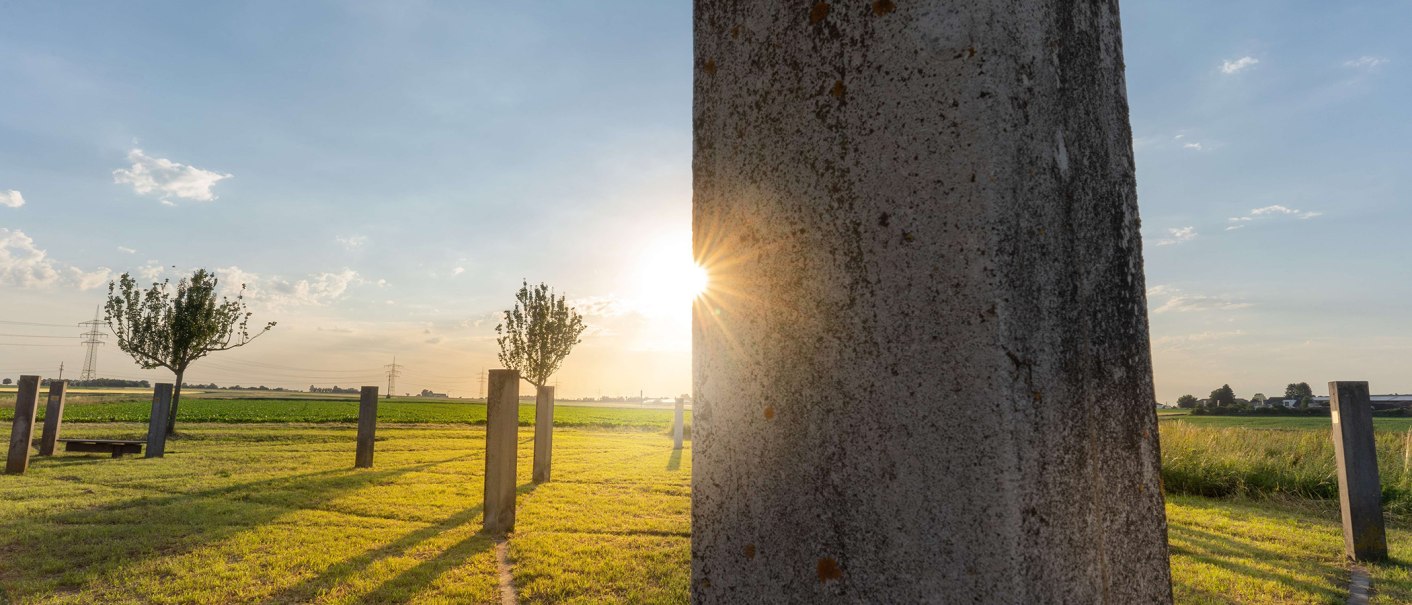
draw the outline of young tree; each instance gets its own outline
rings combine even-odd
[[[500,351],[499,358],[504,367],[520,371],[520,376],[536,387],[535,440],[532,479],[536,484],[549,480],[552,454],[553,388],[545,388],[551,377],[576,344],[585,327],[580,315],[568,305],[564,296],[556,297],[546,284],[541,284],[531,289],[525,281],[516,298],[514,309],[504,312],[504,322],[496,326]]]
[[[213,352],[228,350],[243,346],[274,327],[277,322],[270,322],[253,334],[248,329],[250,314],[243,300],[244,284],[234,299],[217,296],[218,281],[215,275],[201,268],[178,282],[174,293],[169,290],[169,280],[143,291],[129,274],[123,273],[117,282],[110,282],[105,318],[117,339],[118,347],[145,369],[163,367],[175,373],[175,385],[167,426],[167,434],[173,434],[184,375],[191,363]]]
[[[1187,394],[1178,398],[1176,403],[1178,408],[1187,409],[1195,408],[1200,401],[1195,396]]]
[[[575,345],[580,342],[579,337],[585,328],[581,316],[567,304],[564,296],[557,296],[543,283],[531,289],[525,281],[516,296],[516,303],[513,309],[505,311],[503,323],[496,325],[497,341],[500,348],[499,359],[505,368],[519,371],[522,378],[539,388],[545,386]]]

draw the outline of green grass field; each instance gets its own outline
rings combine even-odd
[[[183,398],[179,406],[178,429],[186,422],[251,423],[288,422],[307,423],[348,423],[357,421],[359,404],[355,399],[241,399]],[[665,429],[672,423],[672,410],[577,406],[562,403],[555,406],[555,425],[566,427],[603,427],[645,429]],[[399,423],[484,424],[486,416],[485,403],[408,401],[395,399],[378,405],[379,422]],[[122,401],[66,403],[63,419],[67,423],[146,422],[150,413],[151,401],[120,400]],[[520,424],[526,426],[533,425],[534,405],[520,405]],[[13,419],[13,401],[8,407],[0,408],[0,422]],[[41,397],[38,417],[43,418],[44,405]]]
[[[0,603],[291,603],[496,602],[498,581],[493,542],[479,532],[484,447],[483,428],[472,424],[385,424],[379,428],[375,469],[352,470],[354,427],[346,423],[190,423],[168,446],[168,457],[157,460],[71,455],[33,460],[28,474],[0,478]],[[629,430],[613,423],[556,430],[554,481],[535,487],[528,482],[532,431],[521,429],[518,528],[507,540],[513,583],[521,603],[686,603],[689,577],[690,449],[675,453],[663,430]],[[1172,493],[1168,505],[1173,576],[1179,603],[1343,603],[1348,579],[1336,501],[1309,499],[1293,491],[1244,489],[1217,499]],[[1319,457],[1318,432],[1212,428],[1163,422],[1164,466],[1199,451],[1216,461],[1233,441],[1291,435],[1315,439],[1265,442],[1265,447]],[[1377,603],[1412,603],[1412,521],[1396,511],[1389,516],[1393,565],[1373,566]],[[139,436],[145,426],[133,423],[76,423],[66,432],[94,437]],[[605,414],[644,411],[582,408]],[[1243,438],[1221,431],[1249,431]]]

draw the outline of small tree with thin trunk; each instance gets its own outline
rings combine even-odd
[[[173,434],[184,375],[191,363],[213,352],[228,350],[243,346],[274,327],[277,322],[271,322],[252,334],[249,329],[250,313],[243,300],[244,284],[233,300],[216,294],[218,281],[215,275],[202,269],[179,281],[174,292],[170,291],[167,279],[143,291],[129,274],[123,273],[117,282],[110,282],[105,318],[117,339],[118,346],[145,369],[166,368],[175,374],[175,384],[166,432]]]
[[[580,339],[585,326],[580,315],[568,305],[564,296],[556,296],[547,285],[541,284],[532,288],[525,281],[516,296],[516,303],[513,309],[504,311],[504,321],[496,326],[500,350],[499,359],[505,368],[519,371],[524,379],[539,388],[544,387]]]

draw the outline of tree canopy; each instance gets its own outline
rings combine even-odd
[[[516,303],[512,309],[504,312],[503,322],[496,326],[497,342],[500,348],[499,359],[505,368],[519,371],[523,378],[537,387],[543,387],[578,343],[585,326],[580,315],[568,305],[564,296],[555,296],[552,290],[543,283],[531,288],[525,280],[516,296]]]
[[[1228,384],[1227,384],[1211,392],[1209,400],[1210,404],[1217,407],[1224,407],[1236,405],[1236,400],[1234,392]]]
[[[1199,401],[1195,396],[1188,394],[1180,396],[1177,400],[1177,407],[1179,408],[1186,409],[1195,408]]]
[[[276,325],[273,321],[253,333],[249,329],[250,313],[243,300],[244,284],[233,299],[217,296],[218,280],[214,274],[198,268],[190,278],[181,278],[173,292],[167,279],[143,291],[129,274],[123,273],[117,282],[110,282],[105,317],[117,340],[118,347],[145,369],[165,368],[176,374],[175,387],[167,431],[173,432],[183,376],[191,363],[211,353],[244,346]]]

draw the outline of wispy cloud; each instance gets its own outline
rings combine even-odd
[[[1150,307],[1153,314],[1235,310],[1250,308],[1252,304],[1244,301],[1221,297],[1188,293],[1172,286],[1160,285],[1149,288],[1147,292]],[[1160,300],[1161,304],[1156,303]]]
[[[1190,226],[1182,228],[1172,228],[1168,229],[1169,237],[1155,241],[1155,245],[1162,246],[1175,245],[1191,241],[1200,235],[1196,231],[1194,227]]]
[[[350,269],[334,272],[317,273],[298,279],[290,279],[279,276],[264,276],[240,269],[237,265],[218,269],[215,272],[228,292],[234,292],[244,285],[246,298],[272,308],[295,306],[325,306],[343,297],[350,286],[365,283],[357,272]]]
[[[1324,215],[1318,211],[1305,211],[1291,208],[1281,205],[1273,205],[1254,209],[1244,216],[1228,218],[1227,231],[1240,229],[1253,222],[1271,218],[1286,217],[1301,220],[1306,220]]]
[[[114,183],[131,185],[135,193],[142,195],[156,194],[165,205],[175,205],[173,198],[185,200],[207,202],[217,199],[212,189],[219,182],[234,176],[202,169],[161,158],[154,158],[135,148],[128,153],[128,160],[132,162],[131,167],[113,171]]]
[[[7,191],[0,191],[0,206],[12,208],[19,208],[25,204],[25,200],[19,191],[13,190]]]
[[[453,276],[459,275],[465,272],[464,267],[456,266],[452,271]]]
[[[1232,75],[1247,69],[1259,63],[1259,60],[1250,56],[1245,56],[1238,59],[1232,60],[1227,60],[1223,61],[1220,69],[1223,74]]]
[[[1372,71],[1387,63],[1389,60],[1383,57],[1367,56],[1363,56],[1356,59],[1352,59],[1344,62],[1343,65],[1347,68],[1368,71]]]
[[[127,254],[135,254],[136,250],[132,248],[124,246],[117,246],[117,251]]]
[[[369,239],[363,235],[351,235],[349,236],[339,236],[335,238],[337,242],[347,250],[355,250],[360,248],[366,244]]]

